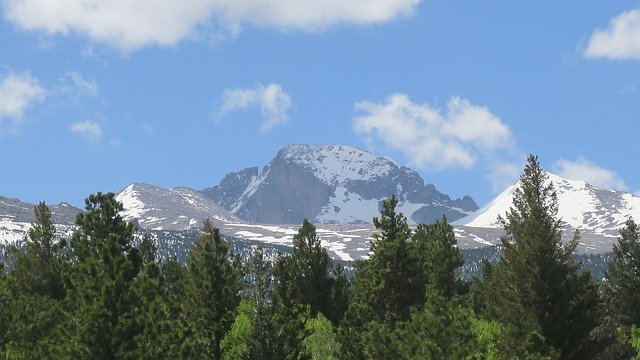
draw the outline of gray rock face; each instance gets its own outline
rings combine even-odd
[[[258,167],[251,167],[237,172],[233,172],[228,174],[221,180],[220,184],[213,187],[202,190],[202,193],[208,198],[228,209],[243,193],[247,187],[254,179],[258,177],[259,172]]]
[[[432,222],[446,215],[451,221],[461,218],[479,208],[470,197],[454,200],[436,190],[432,184],[425,184],[419,174],[408,168],[398,166],[387,159],[353,147],[341,145],[289,145],[281,150],[258,176],[257,168],[251,168],[227,175],[218,186],[202,190],[205,196],[246,221],[279,224],[299,224],[305,217],[317,223],[331,224],[370,223],[373,217],[379,215],[379,204],[384,199],[396,194],[399,201],[398,211],[403,212],[413,222]]]
[[[34,208],[36,204],[27,203],[14,198],[9,198],[0,196],[0,218],[5,218],[15,222],[23,222],[30,223],[35,221]],[[68,225],[75,224],[76,215],[82,211],[66,203],[61,203],[56,205],[48,205],[52,214],[52,222],[56,224],[63,224]]]

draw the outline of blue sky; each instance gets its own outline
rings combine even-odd
[[[640,189],[639,149],[640,87],[640,1],[505,1],[337,0],[158,0],[151,9],[148,1],[0,0],[0,151],[3,161],[0,182],[0,194],[28,201],[67,202],[80,206],[85,196],[96,191],[117,191],[133,182],[146,182],[165,187],[188,186],[198,189],[213,186],[228,172],[267,164],[280,148],[290,143],[348,144],[366,149],[414,169],[443,192],[455,197],[470,194],[481,206],[519,175],[525,155],[535,152],[549,171],[602,186],[636,192]]]

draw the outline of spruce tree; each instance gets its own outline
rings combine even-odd
[[[548,180],[548,176],[540,166],[536,156],[530,155],[520,181],[520,185],[514,194],[513,206],[504,218],[499,218],[506,233],[501,239],[504,250],[500,263],[493,268],[487,282],[485,292],[492,295],[485,297],[488,316],[506,327],[512,341],[505,350],[515,352],[513,356],[524,357],[536,354],[556,354],[563,359],[584,359],[589,353],[587,336],[594,327],[597,320],[597,293],[589,273],[579,273],[580,265],[572,256],[578,241],[577,233],[566,245],[562,241],[562,221],[557,217],[558,209],[557,196],[552,183]]]
[[[197,239],[187,258],[187,268],[183,309],[186,323],[186,330],[182,352],[184,358],[212,358],[216,360],[221,360],[221,350],[220,346],[222,339],[233,323],[236,309],[240,301],[240,292],[243,286],[242,280],[243,274],[239,258],[230,253],[228,244],[221,236],[218,229],[214,227],[209,219],[205,219],[201,236]]]
[[[125,358],[135,347],[134,337],[140,332],[140,326],[133,321],[134,311],[139,305],[139,301],[132,289],[133,281],[142,267],[142,260],[137,249],[133,248],[131,244],[134,236],[134,225],[125,221],[119,214],[123,209],[122,203],[117,202],[113,193],[104,194],[99,192],[88,197],[85,201],[85,211],[77,216],[76,223],[79,228],[73,235],[71,241],[71,249],[72,273],[68,280],[70,289],[70,298],[74,307],[73,337],[69,343],[70,356],[77,358],[108,359]]]
[[[620,231],[620,236],[617,243],[613,245],[613,257],[608,265],[608,269],[605,273],[605,279],[606,279],[604,291],[606,300],[608,304],[608,315],[614,317],[617,324],[628,326],[635,325],[640,326],[640,232],[638,226],[631,217],[626,222],[624,227]]]
[[[10,295],[4,306],[11,314],[12,318],[9,329],[6,350],[16,357],[33,358],[54,358],[60,356],[62,349],[60,345],[63,341],[65,331],[64,322],[67,316],[63,304],[65,289],[62,279],[64,265],[61,250],[66,242],[57,236],[55,227],[52,222],[50,209],[42,201],[34,210],[36,220],[28,231],[22,247],[10,247],[8,252],[14,264],[8,277],[7,288]]]
[[[422,268],[415,256],[411,242],[411,232],[405,216],[395,211],[397,200],[394,196],[382,202],[380,217],[374,217],[373,222],[378,232],[373,235],[374,239],[371,244],[371,258],[356,262],[356,273],[348,309],[343,323],[339,329],[347,357],[353,359],[362,359],[364,355],[364,340],[363,335],[370,323],[387,324],[392,328],[399,322],[407,322],[410,318],[411,308],[421,306],[424,302],[424,276],[421,272]]]
[[[281,334],[275,341],[275,346],[280,355],[292,359],[297,358],[301,350],[300,339],[304,331],[304,325],[308,317],[314,317],[321,314],[338,324],[346,306],[346,300],[344,287],[346,282],[343,271],[334,265],[326,250],[322,247],[320,239],[317,235],[315,227],[306,218],[293,239],[293,255],[278,257],[274,269],[274,304],[276,333]]]
[[[601,325],[590,335],[601,344],[603,348],[599,355],[602,358],[630,359],[636,351],[627,340],[631,333],[631,329],[640,325],[640,295],[638,291],[640,284],[640,232],[637,225],[633,219],[629,218],[621,229],[617,243],[613,245],[613,256],[608,264],[608,268],[605,274],[605,281],[602,287],[602,294],[604,317]]]
[[[249,287],[249,297],[252,311],[251,320],[253,328],[253,337],[251,341],[250,358],[257,360],[267,360],[273,358],[274,328],[272,319],[274,308],[272,298],[272,292],[273,276],[271,263],[264,256],[264,252],[262,248],[256,248],[253,253],[250,266],[250,271],[251,279]]]

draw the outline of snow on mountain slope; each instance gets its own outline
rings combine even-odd
[[[353,147],[341,145],[289,145],[283,149],[281,157],[285,159],[309,169],[316,177],[328,185],[343,184],[349,181],[368,181],[387,176],[396,166],[394,163],[387,159]]]
[[[559,211],[558,215],[566,225],[574,229],[585,230],[596,235],[617,236],[619,229],[630,216],[640,221],[640,197],[626,192],[597,188],[583,181],[569,180],[548,172],[549,180],[553,182],[558,198]],[[470,215],[453,223],[454,225],[483,228],[499,228],[498,215],[504,216],[512,205],[514,192],[519,184],[515,184],[505,190],[489,203]]]
[[[249,168],[226,176],[217,186],[202,190],[203,194],[239,217],[249,222],[280,224],[299,224],[305,217],[316,223],[334,224],[369,223],[379,212],[379,203],[394,194],[398,199],[398,206],[406,215],[411,223],[433,222],[445,214],[451,219],[459,219],[477,209],[475,202],[469,197],[453,200],[448,196],[439,192],[432,184],[426,184],[419,174],[408,168],[398,166],[386,158],[347,145],[289,145],[279,151],[275,158],[258,174],[257,168]]]
[[[214,224],[235,223],[238,219],[218,206],[198,192],[189,188],[182,187],[167,189],[151,185],[138,183],[129,185],[116,195],[116,199],[123,203],[124,211],[120,214],[125,220],[136,222],[141,228],[157,230],[182,230],[200,227],[204,218],[210,218]]]

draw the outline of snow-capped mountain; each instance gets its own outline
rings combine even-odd
[[[12,244],[23,239],[31,225],[35,220],[34,208],[35,204],[24,202],[14,198],[9,198],[0,196],[0,244]],[[61,203],[56,205],[49,205],[52,215],[52,222],[58,225],[59,230],[64,232],[72,227],[75,222],[75,216],[82,211],[66,203]]]
[[[592,234],[610,237],[616,237],[620,228],[629,217],[640,220],[640,197],[626,192],[604,189],[593,186],[583,181],[570,180],[548,172],[549,179],[553,184],[558,197],[558,215],[569,228],[576,229]],[[454,222],[454,225],[481,228],[499,228],[498,215],[504,216],[512,205],[514,192],[518,186],[518,182],[505,190],[492,201],[471,215]]]
[[[123,203],[124,211],[120,213],[125,220],[137,223],[139,227],[146,229],[161,230],[183,230],[201,227],[204,218],[210,218],[216,227],[227,223],[237,223],[238,219],[207,198],[201,193],[190,188],[182,187],[167,189],[152,185],[136,183],[128,186],[116,194],[116,199]]]
[[[305,217],[319,224],[343,224],[370,223],[372,218],[379,214],[379,204],[384,199],[396,194],[399,201],[397,210],[406,214],[412,223],[433,222],[445,214],[452,220],[461,218],[479,208],[469,196],[454,200],[438,191],[432,184],[425,184],[419,174],[406,167],[399,167],[390,160],[350,146],[340,145],[289,145],[278,152],[275,158],[259,173],[256,167],[229,174],[217,186],[201,191],[208,197],[242,219],[252,222],[279,224],[299,224]]]

